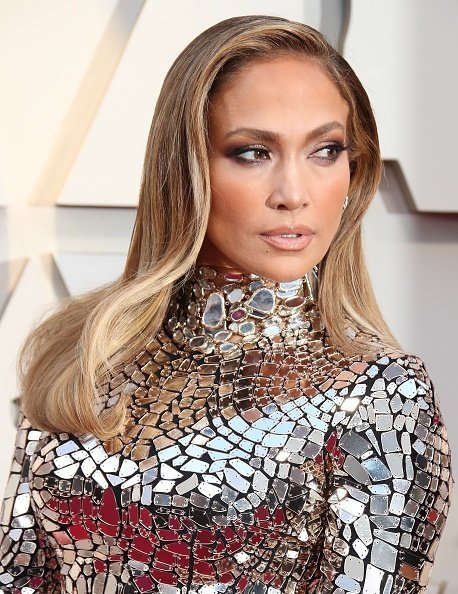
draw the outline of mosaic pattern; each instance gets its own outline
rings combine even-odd
[[[127,367],[100,390],[104,406],[112,406],[123,392],[129,394],[129,421],[124,433],[103,443],[92,436],[39,433],[22,418],[2,513],[0,585],[4,592],[28,594],[57,591],[80,594],[192,593],[315,594],[411,594],[424,592],[448,512],[453,482],[447,434],[434,390],[421,361],[413,356],[395,354],[370,360],[360,357],[347,358],[330,346],[308,284],[302,281],[280,284],[253,276],[226,275],[204,266],[198,269],[173,298],[162,330]]]

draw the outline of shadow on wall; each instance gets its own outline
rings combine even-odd
[[[393,286],[403,286],[402,278],[406,277],[406,285],[413,312],[405,312],[405,316],[412,315],[410,335],[412,344],[424,346],[424,356],[428,358],[426,351],[431,350],[431,355],[439,356],[444,355],[444,361],[450,357],[458,330],[458,318],[452,314],[458,291],[458,213],[442,213],[420,212],[416,208],[399,163],[389,160],[385,165],[385,169],[379,190],[388,220],[387,225],[377,232],[386,235],[385,245],[402,242],[406,249],[396,254],[396,261],[387,261],[386,265],[396,270],[398,285],[394,276]],[[405,302],[405,298],[400,297],[400,303]]]

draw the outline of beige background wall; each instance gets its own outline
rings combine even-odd
[[[454,451],[458,451],[458,410],[455,372],[458,329],[456,306],[458,290],[458,210],[455,143],[458,133],[458,83],[453,45],[458,25],[458,3],[454,0],[352,0],[234,0],[224,3],[211,0],[59,0],[0,0],[0,325],[0,370],[2,381],[0,492],[4,487],[14,435],[11,401],[17,393],[14,366],[16,352],[34,319],[68,293],[74,294],[110,280],[121,272],[133,222],[144,149],[153,108],[164,74],[179,51],[199,32],[216,21],[239,14],[266,13],[301,20],[338,38],[347,6],[351,9],[343,52],[368,90],[378,121],[387,174],[368,214],[365,230],[368,263],[383,312],[405,348],[422,356],[436,385]],[[458,504],[453,507],[431,580],[429,594],[458,591],[453,561],[458,551]]]

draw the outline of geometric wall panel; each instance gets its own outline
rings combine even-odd
[[[57,266],[63,282],[69,295],[75,296],[82,293],[93,289],[109,282],[113,281],[121,275],[123,271],[126,258],[125,254],[108,254],[86,253],[58,252],[54,257]]]
[[[444,395],[444,407],[450,406],[450,419],[457,404],[452,396],[456,390],[452,373],[457,354],[458,318],[454,311],[458,289],[458,216],[438,213],[421,213],[411,209],[405,198],[405,184],[397,164],[388,162],[378,191],[370,207],[364,223],[364,246],[374,288],[384,315],[404,348],[409,351],[418,353],[427,361],[439,392]],[[456,439],[456,448],[458,452],[458,432],[452,432],[451,440]]]
[[[17,393],[15,374],[15,360],[17,351],[34,323],[46,312],[55,307],[59,300],[66,296],[67,292],[58,275],[52,257],[48,255],[32,257],[25,266],[20,277],[17,281],[14,289],[9,298],[0,321],[0,376],[2,380],[2,391],[0,397],[3,403],[15,397]]]
[[[55,252],[56,247],[55,227],[56,207],[30,207],[21,203],[17,204],[14,203],[0,209],[0,251],[0,260],[5,260],[26,258],[35,254]]]
[[[18,282],[26,264],[26,259],[19,260],[0,261],[0,319]]]
[[[78,87],[71,105],[46,161],[45,165],[30,200],[36,204],[54,204],[86,138],[87,131],[91,126],[100,104],[103,99],[135,24],[139,14],[146,0],[119,0],[115,9],[100,40],[89,65]]]
[[[54,208],[54,223],[55,247],[53,251],[57,253],[67,252],[127,254],[132,230],[136,214],[136,208],[71,207],[66,206]]]
[[[379,127],[382,152],[385,159],[398,161],[402,169],[416,208],[424,212],[458,212],[455,140],[458,136],[458,79],[455,66],[451,66],[452,55],[456,59],[456,38],[458,27],[458,2],[454,0],[383,0],[352,0],[351,15],[343,53],[362,81],[372,101]]]
[[[68,115],[79,87],[97,51],[100,42],[118,4],[117,0],[104,0],[98,3],[91,0],[66,0],[62,2],[54,0],[15,0],[15,2],[0,2],[0,78],[2,90],[0,116],[0,184],[3,188],[2,204],[27,201],[33,192]],[[46,194],[39,197],[46,203]]]

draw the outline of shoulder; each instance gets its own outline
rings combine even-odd
[[[371,381],[373,391],[377,391],[378,385],[390,395],[397,393],[408,399],[412,399],[418,396],[430,396],[433,389],[433,385],[425,365],[422,359],[416,355],[404,353],[389,353],[380,356],[370,363],[366,373]]]
[[[348,379],[347,388],[337,391],[336,398],[338,417],[342,424],[355,423],[357,419],[352,419],[353,415],[362,416],[367,423],[375,423],[378,429],[383,430],[383,427],[391,427],[397,416],[401,415],[401,419],[408,416],[418,419],[419,414],[422,418],[425,413],[430,417],[435,416],[440,424],[443,424],[432,382],[422,359],[415,355],[398,352],[392,352],[366,359],[357,357],[350,362],[345,373]]]
[[[450,462],[445,459],[450,456],[446,426],[443,419],[438,400],[424,363],[418,356],[402,353],[392,353],[375,358],[371,361],[356,361],[348,367],[350,371],[354,365],[366,366],[344,394],[337,395],[335,399],[336,405],[332,424],[337,426],[337,435],[343,443],[342,447],[351,453],[356,448],[355,444],[363,444],[366,449],[372,444],[380,455],[397,458],[399,453],[408,456],[413,456],[422,469],[437,459],[441,459],[444,467],[450,467]]]
[[[377,385],[386,385],[391,384],[391,389],[396,388],[401,385],[410,380],[409,386],[416,382],[420,386],[430,388],[433,386],[424,362],[419,356],[398,351],[392,351],[364,357],[356,357],[349,360],[349,370],[356,369],[361,370],[358,382],[365,381],[372,386],[377,382]]]

